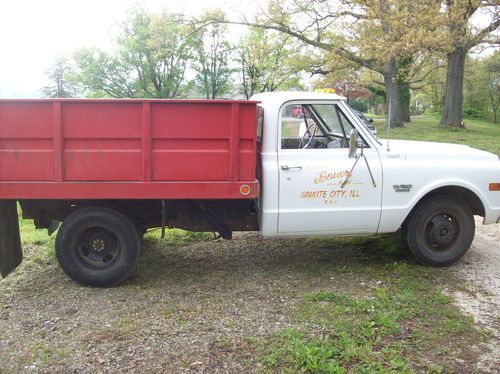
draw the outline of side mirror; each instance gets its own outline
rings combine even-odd
[[[368,121],[369,123],[373,123],[373,119],[371,118],[369,118]]]
[[[358,147],[358,141],[359,135],[357,129],[353,129],[350,131],[349,150],[349,158],[354,158],[356,155]]]

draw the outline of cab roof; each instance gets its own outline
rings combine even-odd
[[[337,94],[329,93],[312,92],[300,91],[279,91],[277,92],[270,92],[260,93],[252,96],[250,100],[254,101],[269,102],[273,102],[280,105],[285,102],[299,100],[346,100],[346,98]]]

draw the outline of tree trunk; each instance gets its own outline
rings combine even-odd
[[[410,68],[413,62],[413,56],[400,56],[397,61],[397,83],[399,88],[400,100],[401,104],[402,118],[403,122],[410,122],[410,103],[411,101],[410,86],[408,82],[409,78],[408,76]]]
[[[466,50],[462,47],[456,47],[452,52],[448,54],[448,62],[446,86],[445,97],[443,111],[440,124],[447,125],[458,127],[463,127],[463,121],[462,109],[463,99],[463,86],[465,67]]]
[[[409,84],[405,81],[399,78],[398,82],[400,98],[401,105],[402,117],[403,122],[410,122],[410,106],[411,98]]]
[[[388,60],[385,65],[383,74],[386,91],[386,98],[388,110],[387,116],[389,121],[390,118],[390,126],[391,128],[404,126],[403,121],[403,117],[401,108],[401,104],[400,95],[397,78],[397,68],[396,61],[394,59]]]

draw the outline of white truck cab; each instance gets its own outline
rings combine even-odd
[[[484,216],[484,224],[500,222],[500,162],[498,156],[463,145],[410,141],[391,140],[388,147],[386,140],[379,140],[366,128],[348,105],[344,97],[331,93],[277,92],[257,94],[250,99],[259,101],[261,121],[258,137],[261,149],[261,197],[259,203],[259,220],[262,236],[310,236],[351,235],[394,232],[402,227],[410,248],[418,260],[426,264],[440,266],[452,264],[462,257],[470,246],[474,235],[474,215]]]

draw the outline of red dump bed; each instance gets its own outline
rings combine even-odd
[[[258,196],[258,183],[255,175],[256,153],[256,103],[247,101],[137,100],[108,100],[56,99],[52,100],[0,100],[0,199],[176,199],[189,198],[220,199],[251,198]]]

